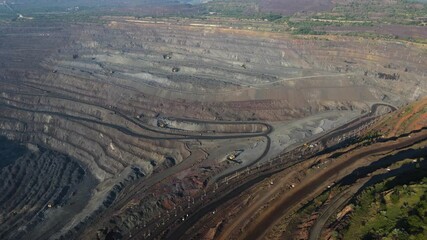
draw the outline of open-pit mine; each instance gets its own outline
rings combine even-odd
[[[270,22],[260,19],[221,18],[210,12],[211,18],[156,17],[138,17],[103,14],[94,21],[76,20],[19,19],[15,22],[0,22],[0,239],[330,239],[333,226],[330,220],[368,182],[377,175],[385,174],[370,164],[426,156],[426,101],[421,99],[427,95],[427,45],[415,41],[334,34],[310,35],[268,30]],[[311,215],[298,209],[307,205],[326,190],[331,192],[328,203],[321,206]],[[361,176],[353,172],[364,167],[371,170]],[[416,106],[407,105],[419,100]]]

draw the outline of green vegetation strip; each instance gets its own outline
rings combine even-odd
[[[364,190],[358,197],[355,206],[355,210],[351,215],[351,219],[347,229],[340,235],[344,239],[426,239],[427,233],[427,182],[426,171],[420,171],[410,176],[400,176],[377,184]]]

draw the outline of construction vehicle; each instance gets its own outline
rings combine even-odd
[[[167,53],[169,54],[164,54],[163,57],[164,59],[168,60],[172,59],[173,53]]]
[[[161,128],[166,128],[167,127],[167,123],[162,120],[158,120],[157,122],[157,126]]]
[[[227,159],[232,161],[236,159],[236,157],[237,157],[235,153],[232,153],[228,155],[227,158]]]
[[[239,164],[243,163],[242,160],[238,160],[237,157],[244,151],[242,150],[236,150],[234,151],[228,155],[227,156],[226,158],[227,160],[235,162]]]

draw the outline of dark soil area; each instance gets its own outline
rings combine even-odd
[[[84,208],[90,196],[90,188],[94,183],[93,178],[75,161],[66,156],[56,152],[41,148],[32,151],[17,143],[1,137],[0,148],[0,156],[2,167],[0,171],[0,222],[0,239],[39,239],[47,236],[51,236],[68,222]]]
[[[0,137],[0,169],[12,163],[27,152],[27,150],[24,146],[20,145],[8,140],[4,137]]]

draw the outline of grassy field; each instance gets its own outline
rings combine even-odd
[[[427,179],[424,172],[420,172],[411,176],[412,180],[403,178],[397,179],[392,179],[375,185],[367,189],[358,197],[355,205],[355,209],[351,216],[351,221],[347,229],[341,235],[343,239],[424,239],[427,234]]]

